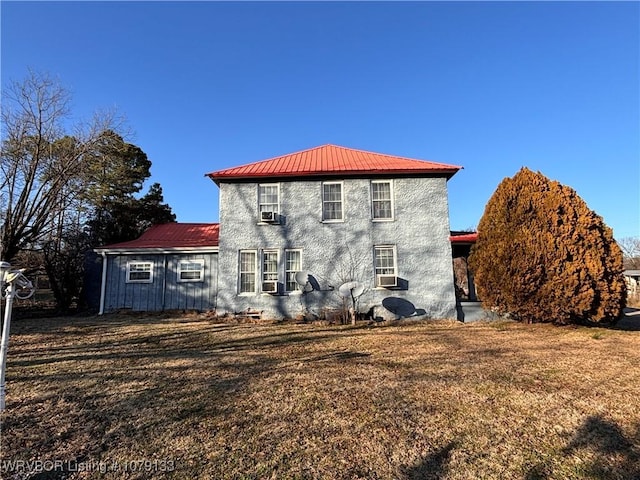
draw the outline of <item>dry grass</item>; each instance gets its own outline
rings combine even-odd
[[[191,479],[227,478],[418,479],[523,479],[632,478],[640,476],[640,332],[506,323],[464,325],[452,322],[375,327],[216,324],[204,317],[163,318],[123,317],[14,321],[9,354],[7,409],[2,419],[2,478],[168,478]],[[45,461],[39,474],[6,461]]]

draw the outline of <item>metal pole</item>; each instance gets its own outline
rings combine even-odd
[[[6,361],[9,339],[10,323],[12,312],[12,305],[15,292],[15,288],[12,281],[8,285],[7,289],[4,320],[0,348],[0,412],[4,411],[5,407],[5,379]],[[2,271],[2,283],[4,283],[4,277],[5,271]]]
[[[102,266],[101,287],[100,296],[99,315],[103,315],[105,306],[106,285],[107,273],[107,255],[104,251],[101,252],[103,265]]]

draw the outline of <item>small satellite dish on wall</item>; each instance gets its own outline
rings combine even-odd
[[[295,278],[296,284],[300,285],[302,293],[307,293],[319,288],[317,285],[317,282],[313,277],[308,271],[300,271],[295,274]]]
[[[309,281],[309,272],[305,271],[300,271],[295,274],[295,282],[301,286],[306,286]]]
[[[343,284],[338,288],[339,295],[345,298],[349,298],[351,297],[356,298],[364,293],[364,286],[359,282],[355,281],[351,281]]]

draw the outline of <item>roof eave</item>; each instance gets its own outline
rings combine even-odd
[[[445,175],[448,180],[459,171],[462,167],[456,166],[452,168],[420,169],[382,170],[361,170],[327,171],[295,172],[282,172],[247,174],[222,174],[215,172],[204,174],[215,182],[219,187],[221,181],[229,181],[252,180],[263,178],[280,178],[329,177],[349,177],[380,176],[417,175],[430,176]]]
[[[94,252],[101,254],[120,254],[124,255],[145,254],[169,254],[192,253],[219,253],[219,246],[201,246],[199,247],[103,247],[94,248]]]

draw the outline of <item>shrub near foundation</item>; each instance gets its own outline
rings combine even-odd
[[[572,188],[550,180],[540,173],[523,168],[512,178],[504,178],[487,204],[478,227],[478,239],[471,253],[469,264],[475,275],[477,290],[484,306],[500,313],[509,313],[514,319],[527,322],[581,323],[586,321],[605,322],[615,321],[621,315],[626,299],[622,253],[613,237],[612,230],[605,225],[601,217],[591,210]]]

